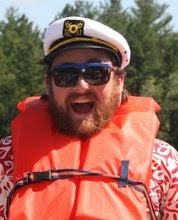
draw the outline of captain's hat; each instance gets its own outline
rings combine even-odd
[[[109,51],[115,55],[119,65],[121,69],[125,68],[129,64],[130,60],[130,49],[128,44],[125,38],[119,33],[107,26],[101,23],[87,18],[79,17],[68,17],[56,21],[50,24],[45,33],[44,42],[44,51],[45,57],[44,59],[45,63],[50,64],[56,55],[60,52],[64,50],[79,48],[100,48],[105,49]]]

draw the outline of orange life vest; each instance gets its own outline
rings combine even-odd
[[[146,208],[147,204],[145,195],[141,193],[143,189],[141,182],[148,187],[151,173],[151,168],[152,146],[159,126],[159,122],[155,114],[159,107],[152,98],[129,97],[128,102],[121,106],[113,118],[109,125],[96,134],[85,140],[83,140],[60,133],[55,130],[48,111],[48,105],[47,101],[42,101],[38,98],[32,99],[29,98],[19,105],[21,112],[13,121],[12,126],[14,165],[14,181],[18,186],[13,196],[9,210],[9,220],[71,220],[78,219],[87,220],[94,219],[117,220],[115,219],[140,220],[147,219],[147,215]],[[132,180],[137,183],[133,185]]]

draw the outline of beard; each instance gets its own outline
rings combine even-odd
[[[54,125],[57,130],[58,131],[64,133],[64,134],[76,137],[83,139],[85,139],[98,132],[103,128],[108,125],[112,118],[121,101],[121,99],[117,91],[116,87],[115,85],[112,89],[111,95],[109,101],[105,103],[101,103],[97,98],[95,94],[91,91],[86,91],[85,93],[81,94],[74,92],[72,93],[66,98],[65,107],[59,106],[56,101],[51,86],[49,89],[49,111],[51,115]],[[96,100],[95,103],[95,109],[94,113],[84,119],[78,119],[74,118],[70,112],[71,108],[71,100],[76,99],[74,98],[79,98],[80,96]]]

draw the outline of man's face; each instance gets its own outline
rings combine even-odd
[[[66,134],[74,136],[81,138],[86,138],[90,136],[98,131],[108,124],[112,116],[120,104],[121,102],[121,96],[123,89],[124,77],[115,77],[112,70],[109,82],[105,84],[97,86],[89,85],[81,75],[78,80],[76,85],[72,87],[59,87],[55,85],[53,77],[51,81],[48,79],[46,82],[47,88],[47,92],[49,95],[50,111],[56,127],[57,129]],[[54,60],[52,66],[55,66],[65,64],[72,64],[95,63],[101,63],[112,64],[110,56],[104,51],[99,49],[74,49],[61,52]]]

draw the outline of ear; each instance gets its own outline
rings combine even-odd
[[[46,94],[49,95],[49,90],[50,80],[47,74],[47,72],[44,76],[44,81]]]

